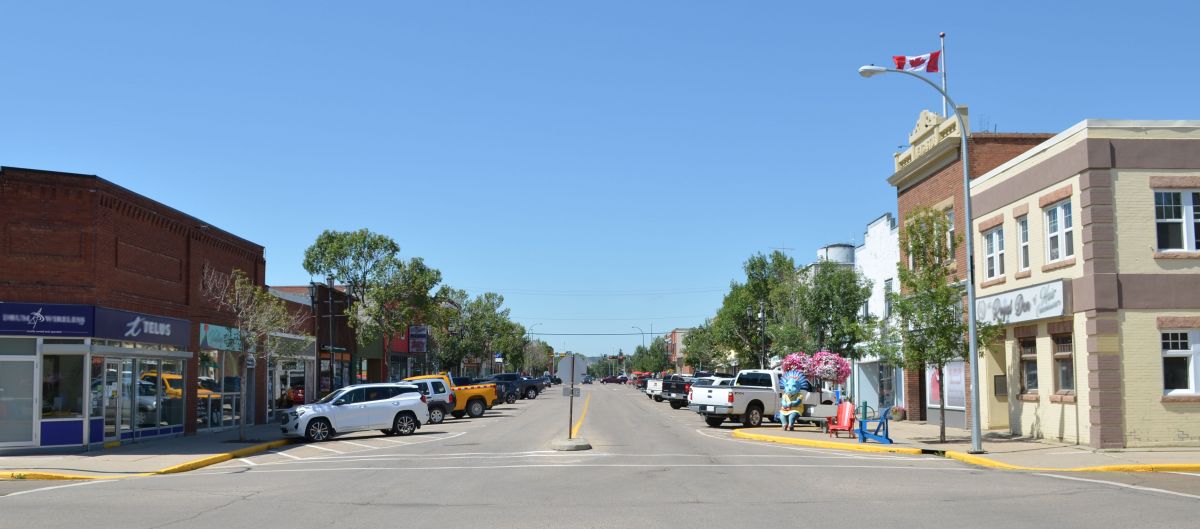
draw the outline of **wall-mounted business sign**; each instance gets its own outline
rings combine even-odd
[[[1052,282],[1031,286],[977,299],[977,317],[980,321],[992,323],[1012,324],[1066,315],[1070,299],[1067,298],[1063,280],[1057,280]]]
[[[206,323],[200,323],[200,349],[209,349],[233,351],[240,351],[240,332],[235,328]]]
[[[170,345],[186,349],[189,345],[190,329],[190,322],[186,320],[113,309],[102,307],[95,307],[95,337],[116,340]]]
[[[0,302],[0,335],[51,336],[87,337],[93,336],[95,313],[95,307],[88,305],[9,303]]]
[[[428,345],[429,327],[425,325],[413,325],[409,327],[409,335],[408,344],[410,353],[424,353],[428,352]]]

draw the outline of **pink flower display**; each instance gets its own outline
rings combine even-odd
[[[797,352],[786,355],[783,360],[781,367],[784,372],[796,370],[806,375],[812,375],[809,371],[809,366],[811,362],[811,357],[803,352]]]
[[[833,381],[839,384],[844,382],[849,377],[851,369],[848,361],[839,355],[826,351],[820,351],[811,356],[809,364],[809,370],[805,373],[820,379]]]

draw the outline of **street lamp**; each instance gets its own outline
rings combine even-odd
[[[637,329],[641,335],[642,341],[642,347],[645,348],[645,332],[639,327],[635,326],[631,326],[631,328]]]
[[[967,227],[965,236],[967,265],[966,284],[967,296],[969,352],[968,352],[971,377],[971,402],[972,410],[971,419],[972,425],[971,429],[972,445],[970,453],[984,453],[981,444],[981,433],[979,403],[979,379],[977,353],[977,332],[975,298],[973,237],[971,231],[972,212],[970,195],[969,158],[967,139],[968,133],[964,120],[957,106],[947,92],[929,79],[912,72],[873,65],[859,67],[858,73],[865,78],[885,73],[900,73],[919,79],[941,94],[954,112],[960,134],[961,163],[963,175],[964,213]]]

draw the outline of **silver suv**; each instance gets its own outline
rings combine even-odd
[[[455,406],[453,391],[446,387],[442,380],[432,379],[422,379],[408,382],[418,387],[422,395],[426,397],[428,404],[429,424],[441,424],[445,417],[453,411]]]

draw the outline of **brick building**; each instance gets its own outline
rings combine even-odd
[[[887,180],[897,190],[898,222],[901,227],[912,210],[923,206],[945,211],[956,234],[962,234],[964,227],[962,169],[960,153],[961,136],[955,118],[944,118],[932,112],[922,111],[909,138],[910,148],[894,155],[895,171]],[[1050,138],[1052,134],[975,132],[968,136],[968,146],[971,164],[969,175],[973,178],[985,173]],[[909,419],[925,420],[942,405],[936,401],[937,393],[926,389],[936,382],[932,370],[925,372],[907,370],[904,374],[904,403]],[[948,425],[965,427],[969,415],[967,393],[970,382],[965,362],[955,362],[947,366],[946,375],[947,392],[946,415]],[[963,280],[967,271],[965,245],[956,248],[956,267],[959,279]],[[966,121],[967,107],[959,107]],[[902,264],[906,259],[901,248]]]
[[[200,282],[205,266],[226,272],[239,268],[260,285],[264,278],[263,247],[95,176],[6,167],[0,170],[0,385],[6,400],[0,404],[0,448],[108,444],[232,427],[238,419],[240,385],[247,384],[251,416],[265,417],[267,369],[251,367],[244,382],[231,355],[221,350],[231,321],[203,298]]]
[[[970,234],[977,239],[977,302],[979,319],[1004,325],[1004,342],[987,348],[981,360],[981,418],[988,427],[1010,429],[1013,433],[1102,448],[1200,446],[1200,217],[1200,121],[1086,120],[972,181],[973,226]]]

